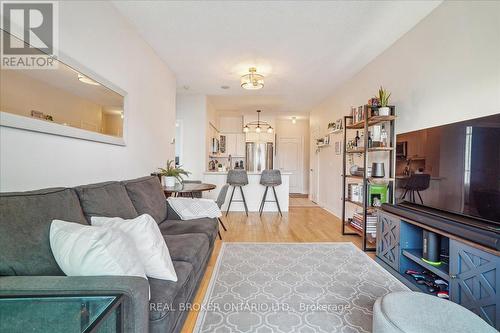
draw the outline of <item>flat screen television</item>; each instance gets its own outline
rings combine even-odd
[[[397,135],[397,144],[406,146],[406,155],[396,158],[396,189],[397,201],[412,201],[418,204],[454,213],[480,218],[497,225],[500,223],[500,114],[489,116],[401,134]],[[424,181],[419,192],[412,197],[407,194],[404,200],[402,197],[408,186],[412,184],[411,176],[415,174],[425,174],[431,177],[419,177],[430,181]]]

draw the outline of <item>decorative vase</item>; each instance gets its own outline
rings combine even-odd
[[[169,187],[174,187],[176,183],[176,178],[174,177],[169,176],[165,176],[163,177],[164,181],[164,186]]]
[[[390,108],[386,106],[387,107],[382,107],[378,108],[378,115],[381,116],[389,116],[390,114]]]

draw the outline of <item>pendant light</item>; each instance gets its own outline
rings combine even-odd
[[[273,128],[268,122],[264,121],[260,121],[260,116],[261,110],[257,110],[257,117],[258,117],[257,121],[250,122],[246,124],[243,128],[243,133],[247,133],[249,132],[251,128],[255,127],[255,132],[257,133],[261,133],[263,129],[265,129],[267,133],[273,133],[274,129]]]

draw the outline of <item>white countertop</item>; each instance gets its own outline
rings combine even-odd
[[[206,175],[227,175],[228,172],[227,171],[225,172],[211,171],[207,171],[203,173]],[[247,172],[248,175],[259,175],[262,173],[260,172]],[[281,172],[282,175],[290,175],[293,173],[289,172]]]

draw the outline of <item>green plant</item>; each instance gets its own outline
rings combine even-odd
[[[378,97],[380,104],[381,107],[387,107],[389,104],[389,99],[391,95],[391,93],[390,93],[381,86],[379,90],[379,95]]]
[[[159,168],[161,176],[172,177],[174,177],[181,182],[182,182],[182,175],[187,176],[191,173],[179,167],[176,167],[174,161],[175,160],[168,160],[167,163],[166,168]]]

